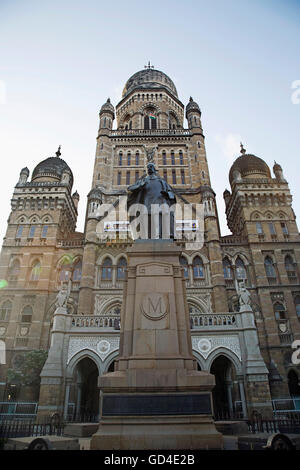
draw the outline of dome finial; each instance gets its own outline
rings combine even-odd
[[[191,95],[189,101],[192,102],[193,101],[193,97],[192,99]]]
[[[58,158],[60,157],[61,153],[61,146],[60,144],[56,153],[55,153]]]
[[[151,65],[150,59],[148,62],[148,65],[145,65],[144,68],[147,69],[154,69],[154,67],[155,66]]]
[[[243,154],[243,156],[246,152],[246,150],[243,145],[241,141],[240,144],[241,151],[240,149],[241,154]]]

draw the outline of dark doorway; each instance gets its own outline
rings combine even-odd
[[[213,396],[214,413],[215,419],[227,419],[235,416],[235,404],[240,401],[238,387],[235,378],[235,368],[231,361],[225,356],[221,355],[213,361],[210,372],[215,375],[216,385],[212,392]]]
[[[299,378],[297,373],[293,370],[291,370],[288,374],[288,383],[290,396],[293,398],[298,398],[300,397],[300,393]]]
[[[77,411],[77,415],[80,421],[91,421],[96,420],[99,413],[99,390],[97,384],[99,374],[98,369],[94,361],[89,358],[84,358],[77,365]]]
[[[112,361],[108,368],[107,372],[114,372],[115,368],[115,361]]]

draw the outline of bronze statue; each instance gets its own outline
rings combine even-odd
[[[172,188],[164,179],[157,175],[157,171],[153,163],[148,163],[147,168],[148,175],[137,180],[136,183],[128,187],[127,209],[130,215],[129,219],[132,223],[132,211],[129,209],[136,204],[140,204],[143,208],[143,213],[146,217],[142,220],[148,225],[148,238],[174,238],[174,216],[176,197]]]

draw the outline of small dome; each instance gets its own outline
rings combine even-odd
[[[160,71],[148,67],[131,76],[127,81],[123,90],[122,97],[123,98],[130,94],[133,90],[154,89],[152,90],[163,88],[172,93],[176,97],[178,97],[176,88],[172,80],[164,73]]]
[[[29,172],[30,173],[28,168],[26,167],[22,169],[21,172],[22,173],[27,174],[25,175],[29,176]]]
[[[59,157],[60,153],[60,148],[56,153],[57,157],[50,157],[44,160],[37,165],[33,171],[32,176],[32,181],[33,181],[39,178],[51,177],[60,180],[63,173],[66,169],[70,174],[70,181],[71,187],[73,184],[73,175],[71,169],[65,161]]]
[[[102,198],[102,193],[100,189],[96,187],[94,188],[90,191],[88,195],[88,199],[93,199],[100,200],[101,202]]]
[[[114,106],[111,104],[110,99],[111,98],[108,98],[106,103],[103,104],[100,110],[100,114],[104,112],[110,112],[114,117]]]
[[[229,175],[229,180],[231,184],[234,179],[234,172],[237,171],[240,173],[242,178],[245,177],[258,174],[262,178],[271,178],[270,170],[267,164],[260,158],[252,154],[248,154],[244,153],[244,154],[237,158],[233,164],[230,170]]]
[[[188,114],[188,113],[192,111],[198,111],[201,115],[201,111],[199,106],[195,101],[194,102],[192,97],[191,96],[188,105],[187,103],[186,110],[186,118]]]

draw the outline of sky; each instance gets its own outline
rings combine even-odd
[[[5,234],[10,208],[10,200],[21,169],[27,166],[31,172],[40,161],[55,154],[58,144],[62,146],[62,157],[70,166],[74,175],[74,189],[80,193],[79,214],[77,230],[83,231],[87,194],[91,187],[100,106],[110,97],[113,104],[117,105],[127,79],[150,61],[156,69],[163,71],[173,80],[177,88],[179,98],[186,106],[190,96],[200,105],[212,186],[216,194],[222,234],[228,234],[222,191],[229,189],[228,174],[231,164],[239,156],[240,140],[248,152],[263,158],[272,169],[274,161],[280,163],[293,195],[294,212],[300,217],[299,153],[300,145],[300,40],[300,0],[169,0],[145,2],[134,0],[108,2],[99,0],[0,0],[0,162],[0,241]]]

